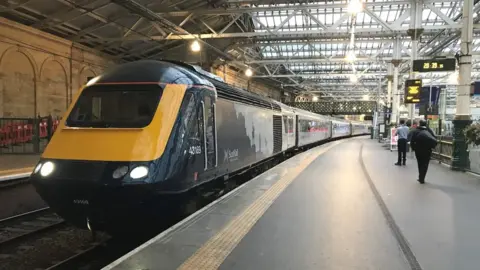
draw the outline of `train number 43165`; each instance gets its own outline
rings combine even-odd
[[[201,146],[190,146],[189,151],[190,154],[192,155],[201,154]]]

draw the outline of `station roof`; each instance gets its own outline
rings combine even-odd
[[[120,61],[151,59],[174,58],[189,48],[189,44],[194,40],[200,40],[203,49],[208,49],[216,58],[241,68],[252,67],[255,77],[271,81],[288,91],[303,92],[337,100],[359,100],[386,96],[384,86],[378,95],[378,85],[385,86],[388,66],[392,59],[399,59],[400,82],[407,78],[410,67],[412,42],[408,33],[408,29],[418,29],[420,35],[417,53],[419,58],[452,57],[460,50],[460,35],[463,0],[425,0],[420,4],[412,0],[366,0],[362,10],[354,16],[348,12],[348,0],[305,1],[217,0],[1,0],[0,11],[3,17],[28,25],[101,51]],[[480,78],[480,30],[478,26],[480,19],[480,0],[474,0],[473,78]],[[435,84],[446,84],[456,75],[448,73],[420,74],[427,85],[432,77]],[[354,62],[345,61],[350,54],[355,56]],[[396,42],[399,50],[395,51],[393,46]],[[416,27],[413,18],[418,18]],[[414,13],[416,5],[418,12]]]

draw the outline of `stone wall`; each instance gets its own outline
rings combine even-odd
[[[100,74],[107,68],[115,63],[106,56],[89,48],[21,24],[0,17],[0,117],[27,117],[51,115],[55,117],[61,117],[80,87],[86,83],[88,77],[94,77]],[[258,94],[278,100],[286,99],[281,90],[277,87],[252,79],[247,78],[242,71],[237,72],[228,67],[224,70],[222,65],[212,71],[224,79],[228,83]]]
[[[61,117],[78,89],[86,82],[88,77],[93,77],[101,73],[106,68],[115,63],[98,53],[80,45],[72,44],[72,42],[8,20],[0,17],[0,117],[32,117],[36,115],[44,116],[51,115],[55,117]]]

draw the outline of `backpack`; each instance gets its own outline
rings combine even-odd
[[[417,140],[421,143],[420,144],[427,146],[432,149],[436,147],[437,143],[437,139],[427,130],[421,130],[417,136]]]

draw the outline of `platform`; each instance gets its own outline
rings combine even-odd
[[[109,265],[103,270],[116,269],[344,269],[449,269],[479,269],[480,235],[477,231],[480,219],[475,210],[480,201],[480,180],[472,175],[451,171],[444,166],[432,163],[424,186],[416,181],[416,165],[414,160],[408,160],[406,168],[394,166],[396,154],[384,149],[378,142],[363,138],[356,138],[323,145],[298,155],[273,168],[218,200]]]
[[[40,157],[39,155],[0,155],[0,181],[13,180],[11,179],[27,177],[32,172],[34,167],[37,163]]]

